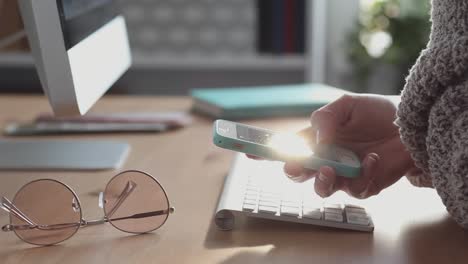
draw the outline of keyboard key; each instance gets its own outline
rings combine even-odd
[[[331,207],[325,206],[324,208],[324,212],[326,213],[341,214],[342,214],[342,210],[341,208]]]
[[[300,202],[296,201],[297,202],[287,201],[281,201],[281,205],[284,206],[291,207],[295,207],[299,208],[301,204]]]
[[[307,218],[314,219],[318,220],[322,218],[322,213],[320,209],[321,208],[303,208],[303,215],[302,213],[303,218]]]
[[[262,193],[260,196],[260,198],[265,199],[271,199],[269,200],[274,199],[280,199],[280,195],[278,194],[266,193]]]
[[[302,202],[304,207],[315,208],[321,208],[323,206],[323,202],[322,200],[314,199],[312,200],[305,200]]]
[[[253,212],[255,210],[256,206],[255,204],[244,204],[243,207],[243,211],[249,212]]]
[[[258,197],[258,194],[246,193],[244,194],[244,198],[255,199],[259,198]]]
[[[325,216],[325,220],[329,221],[338,222],[343,222],[343,216],[342,214],[330,213],[326,213],[324,214]]]
[[[252,204],[256,205],[257,204],[257,200],[248,199],[244,199],[244,204]]]
[[[278,209],[279,208],[275,206],[271,206],[259,205],[258,210],[258,212],[272,214],[276,214],[276,213]]]
[[[366,215],[366,212],[364,208],[359,207],[355,207],[349,206],[347,205],[345,208],[345,212],[348,213],[353,213]]]
[[[345,215],[348,223],[353,224],[366,226],[370,224],[370,220],[368,216],[363,216],[362,214],[358,214],[350,213]]]
[[[259,189],[258,188],[254,188],[247,186],[246,189],[246,194],[258,195],[259,191]]]
[[[310,208],[322,208],[323,206],[323,202],[318,200],[314,201],[302,201],[302,203],[303,207]]]
[[[340,210],[340,212],[343,208],[341,204],[331,203],[325,203],[324,207],[327,208]]]
[[[258,197],[254,196],[244,196],[244,200],[252,200],[256,201]]]
[[[298,217],[299,215],[299,207],[281,206],[281,215],[291,216]]]
[[[357,205],[349,204],[344,204],[344,208],[347,209],[364,210],[366,209],[362,207]]]
[[[260,200],[271,201],[278,201],[281,199],[277,196],[269,196],[261,195],[259,196]]]
[[[244,195],[245,198],[245,196],[254,197],[258,197],[259,193],[258,195],[258,192],[246,191]]]
[[[345,204],[344,207],[347,208],[363,209],[365,208],[362,207],[357,205],[351,204]]]
[[[249,180],[248,182],[247,180],[247,185],[248,187],[252,187],[254,189],[258,189],[261,185],[261,181],[255,181]]]
[[[259,205],[268,206],[274,207],[278,207],[279,205],[279,201],[273,202],[275,201],[269,201],[259,200]]]

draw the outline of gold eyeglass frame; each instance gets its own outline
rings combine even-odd
[[[79,209],[80,223],[68,223],[48,225],[38,225],[19,209],[9,200],[5,197],[2,196],[0,200],[0,208],[9,213],[10,219],[10,224],[5,225],[2,227],[2,231],[7,232],[13,231],[21,240],[29,244],[40,246],[48,246],[61,243],[69,239],[75,235],[80,228],[90,226],[99,225],[108,222],[115,228],[123,232],[135,234],[141,234],[153,232],[165,224],[170,214],[174,213],[175,209],[170,206],[169,199],[166,191],[157,179],[151,175],[145,172],[137,170],[127,170],[119,173],[111,178],[107,183],[104,192],[100,193],[99,203],[106,202],[104,198],[110,183],[116,178],[126,173],[140,173],[152,179],[160,188],[163,192],[167,202],[167,208],[169,209],[135,214],[127,217],[123,217],[112,219],[112,215],[115,213],[125,200],[133,191],[137,186],[135,182],[128,181],[123,191],[119,195],[116,203],[109,212],[106,212],[106,208],[103,203],[104,216],[102,219],[90,220],[84,220],[80,199],[74,190],[66,184],[54,179],[40,179],[29,182],[22,186],[16,193],[13,199],[13,202],[15,200],[17,195],[27,186],[36,182],[45,181],[50,181],[60,184],[72,193],[74,200]],[[22,238],[16,231],[17,230],[33,229],[46,230],[54,230],[66,228],[70,228],[76,226],[76,230],[66,238],[60,241],[54,242],[50,244],[36,244]],[[133,232],[124,230],[113,224],[113,221],[142,218],[147,217],[158,216],[160,215],[167,215],[164,221],[157,228],[143,232]],[[13,225],[12,222],[13,216],[25,222],[27,225]]]

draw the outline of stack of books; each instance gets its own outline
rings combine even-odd
[[[257,39],[257,49],[259,53],[276,54],[304,54],[306,43],[306,13],[307,15],[306,6],[307,0],[257,0],[257,16],[258,20]]]
[[[300,116],[305,117],[309,116],[311,112],[337,99],[347,92],[344,90],[317,83],[310,83],[308,84],[299,84],[252,87],[213,88],[209,89],[194,89],[191,94],[194,101],[193,106],[194,111],[211,117],[235,120],[242,119],[272,117],[287,116]]]

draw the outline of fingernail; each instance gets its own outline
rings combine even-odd
[[[317,190],[317,194],[322,198],[326,198],[326,196],[321,190]]]
[[[319,189],[318,188],[317,193],[321,198],[325,198],[329,197],[329,195],[331,191],[331,190],[324,191],[324,190]]]
[[[318,179],[323,182],[323,183],[328,184],[328,177],[326,177],[323,173],[319,172]]]
[[[316,136],[316,143],[318,144],[322,143],[324,139],[322,134],[319,129],[318,131],[317,129]]]
[[[359,194],[359,198],[362,199],[366,198],[368,196],[367,193],[368,195],[368,190],[367,189],[365,190]]]
[[[285,174],[289,179],[293,179],[301,177],[301,175],[293,175],[286,173]]]
[[[369,157],[368,156],[364,162],[366,164],[363,164],[367,167],[369,167],[373,165],[377,160],[374,158],[376,157],[370,156]]]
[[[288,178],[294,182],[299,182],[303,181],[307,176],[308,178],[308,175],[303,173],[304,174],[301,174],[296,176],[292,175],[288,175]]]
[[[292,181],[297,183],[300,182],[304,181],[304,180],[306,176],[304,175],[302,176],[301,176],[294,178],[291,179]]]
[[[327,185],[327,188],[326,192],[328,193],[332,192],[333,186],[334,185],[330,184],[330,179],[324,174],[320,172],[319,173],[318,177],[321,182],[326,185]]]

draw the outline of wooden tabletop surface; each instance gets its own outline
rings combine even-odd
[[[131,152],[122,169],[140,169],[152,174],[163,184],[176,211],[161,229],[146,235],[131,235],[118,231],[108,224],[80,229],[74,237],[57,246],[37,247],[23,243],[12,233],[0,232],[0,264],[25,263],[303,263],[468,263],[468,232],[461,229],[450,219],[435,190],[414,188],[404,179],[375,197],[362,201],[374,219],[375,229],[373,234],[338,230],[257,219],[239,219],[235,231],[218,231],[213,222],[213,215],[225,176],[229,170],[234,154],[217,148],[211,144],[211,120],[196,116],[194,124],[182,130],[158,134],[137,134],[60,137],[87,139],[92,138],[125,140],[131,144]],[[44,178],[58,179],[73,188],[80,198],[85,218],[95,218],[104,215],[99,207],[97,194],[105,188],[106,182],[118,171],[92,172],[40,172],[2,171],[0,175],[0,195],[11,198],[20,187],[33,179]],[[100,101],[92,112],[156,111],[189,110],[191,103],[190,99],[182,97],[127,97],[109,96]],[[39,112],[51,111],[45,100],[42,96],[0,96],[0,128],[9,120],[29,121]],[[307,118],[248,121],[249,123],[269,128],[296,130],[307,125]],[[8,224],[8,215],[0,211],[0,225]],[[59,137],[46,137],[52,139]]]

